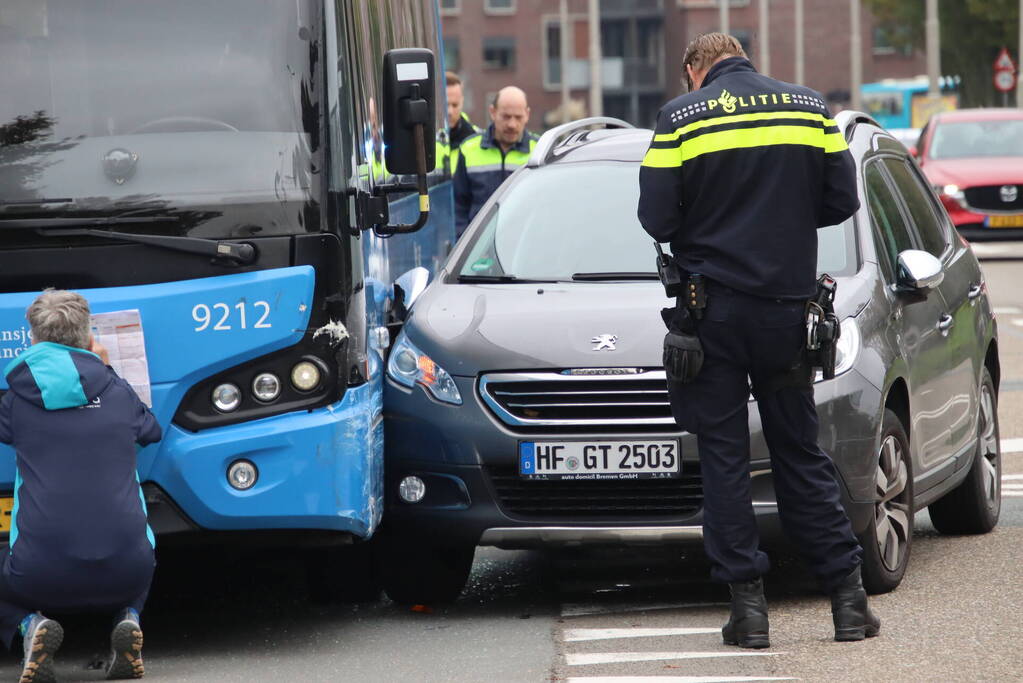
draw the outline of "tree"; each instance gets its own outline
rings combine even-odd
[[[941,66],[944,75],[958,75],[961,79],[959,90],[961,106],[989,106],[1001,104],[1001,95],[994,87],[992,80],[992,65],[1001,48],[1009,47],[1011,53],[1018,43],[1019,0],[939,0],[939,13],[941,21]],[[920,48],[925,48],[925,3],[921,0],[865,0],[888,38],[893,45]],[[1020,62],[1019,55],[1014,55],[1015,61]]]

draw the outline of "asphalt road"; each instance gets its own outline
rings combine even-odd
[[[624,550],[540,552],[479,551],[469,589],[454,605],[414,612],[383,599],[361,604],[323,605],[308,600],[304,559],[300,554],[239,552],[223,548],[161,549],[159,573],[144,620],[147,679],[166,681],[563,681],[619,683],[779,680],[856,681],[1023,680],[1019,611],[1023,601],[1023,359],[1023,245],[979,245],[989,288],[999,321],[1003,381],[999,409],[1003,448],[1004,494],[1001,523],[991,535],[947,538],[934,532],[925,512],[918,515],[909,572],[898,590],[871,600],[883,623],[881,636],[861,643],[833,643],[828,603],[796,560],[779,555],[767,580],[772,622],[772,649],[744,652],[722,646],[718,629],[727,617],[727,592],[707,580],[707,565],[698,549],[638,553]],[[108,625],[100,619],[62,618],[67,637],[58,657],[61,680],[101,680]],[[0,680],[17,680],[20,652],[0,658]]]

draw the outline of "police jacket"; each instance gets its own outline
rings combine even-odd
[[[460,144],[458,164],[453,178],[456,233],[460,236],[468,224],[475,216],[493,193],[508,176],[527,161],[538,139],[527,131],[519,141],[505,153],[494,137],[494,125],[492,124],[481,134],[467,139]]]
[[[457,124],[446,133],[442,130],[438,131],[438,138],[436,144],[436,160],[437,168],[442,169],[446,166],[449,172],[453,175],[456,169],[459,156],[458,149],[461,143],[466,139],[481,132],[471,121],[466,113],[462,112]]]
[[[47,342],[34,344],[4,370],[10,389],[0,400],[0,442],[13,445],[16,453],[15,488],[10,533],[10,553],[3,569],[10,582],[31,594],[45,591],[46,604],[84,608],[107,592],[129,596],[145,590],[154,564],[154,538],[149,527],[136,469],[136,444],[145,445],[161,439],[161,426],[129,385],[92,352]]]
[[[762,76],[746,58],[734,57],[720,61],[709,70],[700,89],[672,100],[659,111],[655,134],[640,168],[639,218],[646,231],[659,242],[670,242],[674,257],[684,271],[698,273],[740,291],[771,298],[809,298],[815,291],[818,228],[842,222],[858,210],[854,161],[820,94],[813,90]]]

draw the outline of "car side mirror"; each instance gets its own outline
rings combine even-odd
[[[900,290],[910,292],[921,293],[938,285],[943,281],[944,273],[941,261],[928,252],[917,250],[906,250],[899,254],[897,266],[897,283]]]
[[[393,286],[394,292],[392,311],[394,318],[403,322],[407,317],[409,311],[415,302],[423,292],[429,282],[430,274],[426,268],[420,266],[407,271],[396,279]]]

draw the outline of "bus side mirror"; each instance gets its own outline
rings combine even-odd
[[[430,50],[419,48],[404,48],[387,51],[383,60],[383,84],[382,119],[386,169],[388,173],[398,175],[424,174],[435,168],[435,139],[436,120],[434,55]],[[421,149],[425,167],[419,165],[419,153]]]

